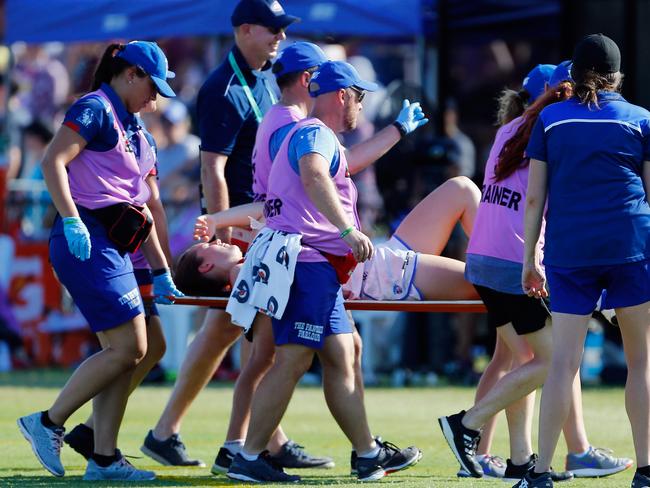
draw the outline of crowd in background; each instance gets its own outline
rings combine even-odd
[[[330,59],[347,59],[365,79],[378,82],[382,89],[367,96],[358,128],[344,136],[345,146],[366,139],[388,122],[403,98],[422,100],[424,109],[439,123],[433,123],[399,145],[377,163],[354,177],[359,190],[359,211],[364,232],[378,240],[385,238],[416,203],[450,176],[467,175],[480,185],[485,158],[496,129],[494,125],[495,98],[505,85],[516,88],[522,74],[539,61],[554,62],[558,59],[536,59],[536,52],[542,47],[524,43],[491,42],[485,46],[457,45],[451,79],[458,82],[453,91],[455,96],[436,104],[426,100],[415,75],[418,71],[410,46],[355,41],[338,44],[321,44]],[[104,43],[12,45],[13,65],[9,70],[9,48],[0,49],[0,101],[0,120],[4,129],[0,138],[0,156],[6,179],[4,217],[0,215],[0,233],[11,235],[14,247],[46,241],[55,212],[44,184],[39,163],[68,106],[89,87],[92,74]],[[372,312],[355,315],[360,326],[373,329],[364,335],[369,353],[366,380],[373,383],[384,374],[395,384],[436,384],[441,376],[462,383],[475,383],[483,361],[493,346],[494,337],[487,337],[483,316],[468,314],[391,314]],[[171,252],[176,255],[191,244],[193,223],[199,212],[199,140],[194,131],[195,101],[200,86],[231,45],[231,39],[197,38],[160,41],[176,74],[172,85],[178,96],[175,100],[159,100],[158,111],[142,117],[157,146],[159,186],[168,217]],[[11,313],[11,299],[16,300],[24,283],[0,282],[0,341],[8,344],[13,353],[14,366],[35,364],[33,346],[23,347],[19,322]],[[464,260],[466,243],[462,232],[456,232],[445,254]],[[4,261],[0,252],[0,269],[12,267]]]

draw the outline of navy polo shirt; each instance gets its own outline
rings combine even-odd
[[[115,114],[121,122],[132,149],[138,158],[140,145],[138,132],[142,127],[142,122],[136,115],[128,112],[124,104],[116,93],[109,85],[104,83],[101,88],[110,100],[115,112],[111,108],[100,95],[91,95],[78,100],[69,108],[65,116],[63,124],[76,132],[87,141],[86,149],[98,152],[104,152],[113,149],[118,141],[118,134],[114,126]]]
[[[252,183],[253,177],[252,156],[258,124],[254,112],[241,84],[227,58],[213,71],[200,89],[197,100],[197,112],[201,150],[228,155],[228,161],[225,168],[225,176],[230,198],[230,207],[253,201]],[[269,69],[272,63],[267,64],[262,70],[251,70],[237,46],[233,46],[232,53],[263,115],[273,105],[272,92],[278,97],[279,91]]]
[[[644,161],[650,160],[650,112],[625,101],[621,95],[613,92],[602,92],[597,95],[600,108],[584,106],[576,98],[550,105],[543,110],[533,129],[526,152],[527,156],[548,163],[548,203],[544,263],[560,267],[574,267],[621,264],[650,258],[650,213],[642,178]]]

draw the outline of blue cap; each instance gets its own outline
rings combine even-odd
[[[312,76],[309,86],[310,95],[314,97],[343,88],[354,87],[366,91],[375,91],[379,88],[377,84],[369,81],[363,80],[352,65],[343,61],[325,61]]]
[[[245,24],[256,24],[274,28],[285,28],[291,24],[300,21],[300,18],[286,14],[280,3],[276,0],[240,0],[233,12],[231,16],[231,20],[232,26],[236,27]]]
[[[175,74],[168,70],[168,62],[166,56],[160,48],[155,42],[137,41],[127,43],[124,49],[118,52],[117,56],[123,59],[129,63],[138,67],[150,76],[156,86],[159,93],[164,97],[170,98],[177,96],[166,80],[174,78]]]
[[[564,81],[572,81],[573,79],[570,72],[572,65],[572,60],[565,60],[558,65],[553,72],[548,82],[550,87],[554,87],[558,85]]]
[[[321,48],[315,44],[308,42],[301,41],[294,43],[287,47],[279,54],[274,63],[272,70],[277,78],[288,73],[296,72],[300,72],[313,67],[317,67],[327,61],[327,57]]]
[[[529,103],[531,103],[541,95],[545,90],[551,76],[556,67],[555,65],[547,64],[539,64],[529,72],[523,82],[523,88],[529,93],[530,97]]]

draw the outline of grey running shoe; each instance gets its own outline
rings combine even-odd
[[[469,473],[473,477],[479,478],[483,476],[483,470],[480,464],[476,461],[475,456],[477,447],[480,440],[480,432],[466,428],[462,423],[462,419],[466,413],[463,409],[461,412],[447,417],[440,417],[438,420],[444,436],[452,451],[463,469]]]
[[[216,475],[223,474],[227,473],[235,456],[226,448],[222,446],[219,450],[212,467],[211,472]]]
[[[83,477],[84,481],[99,481],[103,480],[122,481],[148,481],[155,480],[156,476],[153,471],[141,470],[134,467],[130,462],[120,455],[119,459],[106,467],[102,467],[97,464],[93,458],[89,459],[86,471]]]
[[[65,443],[78,453],[83,456],[86,460],[90,459],[94,451],[94,433],[92,429],[84,424],[79,424],[73,428],[70,432],[65,435],[63,439]]]
[[[333,459],[328,457],[316,457],[309,454],[304,450],[304,447],[289,439],[281,448],[280,453],[270,456],[275,463],[284,468],[298,469],[299,468],[312,468],[329,469],[335,466]]]
[[[480,464],[483,470],[483,477],[487,478],[500,479],[504,477],[506,466],[506,461],[502,458],[498,456],[482,455],[475,456],[476,461]],[[463,478],[472,477],[470,473],[461,467],[457,473],[457,477]]]
[[[627,458],[617,458],[613,456],[613,452],[608,449],[594,447],[590,446],[588,452],[581,456],[569,453],[566,457],[566,470],[572,472],[577,477],[602,477],[614,474],[622,471],[632,466],[634,460]]]
[[[515,488],[553,488],[553,482],[550,471],[542,474],[536,478],[532,478],[530,475],[530,470],[512,487]]]
[[[633,479],[631,484],[631,488],[650,488],[650,477],[645,476],[643,475],[638,472],[636,472]]]
[[[140,449],[143,453],[160,463],[167,466],[205,467],[205,463],[200,460],[190,459],[187,453],[186,447],[182,441],[179,434],[174,434],[164,441],[160,441],[155,438],[152,431],[150,429]]]
[[[31,445],[33,451],[39,461],[45,469],[55,476],[59,477],[64,476],[65,470],[60,459],[60,453],[63,442],[63,437],[66,430],[62,427],[57,427],[51,428],[45,427],[41,421],[42,412],[37,412],[30,415],[22,417],[17,420],[17,424],[21,432],[25,438]]]
[[[290,475],[284,472],[282,467],[276,464],[269,456],[268,451],[263,451],[255,461],[247,461],[241,454],[237,454],[233,460],[229,470],[226,474],[229,479],[255,483],[276,482],[291,483],[299,482],[301,478],[295,475]]]
[[[390,442],[377,442],[379,449],[377,456],[373,458],[357,457],[356,468],[357,466],[357,477],[358,481],[376,481],[391,473],[406,469],[416,464],[422,458],[422,453],[416,446],[410,446],[402,450]]]

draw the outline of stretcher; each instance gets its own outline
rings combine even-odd
[[[482,313],[486,311],[485,306],[482,301],[478,300],[430,301],[385,301],[363,300],[345,300],[345,308],[349,310],[395,311],[410,312],[459,312]],[[202,297],[198,296],[194,297],[187,296],[185,297],[174,298],[173,303],[177,305],[188,305],[207,306],[218,308],[225,309],[228,301],[227,297],[216,298],[214,297]]]

